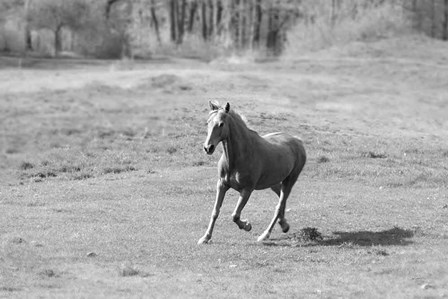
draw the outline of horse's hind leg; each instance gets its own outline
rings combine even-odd
[[[269,239],[271,232],[281,213],[281,212],[286,204],[286,201],[290,193],[291,189],[292,188],[288,186],[288,187],[283,184],[282,183],[281,194],[280,192],[279,202],[276,207],[275,209],[274,216],[270,223],[268,227],[258,238],[258,242]],[[284,216],[283,219],[284,221]]]
[[[299,170],[298,172],[294,172],[288,177],[284,180],[280,186],[281,188],[279,199],[279,203],[277,205],[275,209],[274,216],[269,225],[267,229],[259,236],[258,241],[262,241],[268,239],[269,239],[272,230],[278,219],[283,232],[287,232],[289,229],[289,225],[284,217],[285,213],[286,203],[292,189],[292,188],[296,181],[300,172]],[[271,188],[276,194],[279,187],[275,186]]]
[[[282,230],[284,233],[288,232],[290,227],[286,220],[284,216],[285,215],[286,201],[285,202],[283,205],[282,204],[279,212],[278,221],[279,225],[281,226]],[[282,186],[281,184],[277,184],[279,185],[275,185],[272,187],[271,188],[277,195],[280,199],[281,194],[281,190]]]

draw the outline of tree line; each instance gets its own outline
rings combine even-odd
[[[167,46],[180,47],[190,40],[200,41],[224,50],[235,51],[256,50],[271,55],[280,55],[287,44],[288,33],[297,22],[306,21],[312,25],[320,10],[316,10],[315,6],[325,6],[325,11],[329,11],[328,22],[335,25],[341,17],[355,17],[357,12],[364,7],[376,7],[392,2],[403,7],[403,13],[408,14],[415,28],[433,37],[448,40],[448,0],[331,0],[325,1],[303,0],[72,0],[1,0],[0,5],[0,22],[3,26],[3,50],[13,50],[11,40],[14,36],[6,34],[15,21],[17,31],[15,35],[24,52],[38,51],[43,36],[49,36],[54,56],[58,56],[63,49],[89,55],[103,57],[134,56],[141,49]],[[313,11],[308,8],[314,6]]]
[[[414,27],[418,30],[423,32],[432,37],[446,41],[448,40],[448,0],[412,0],[404,3],[404,7],[412,13],[412,19]]]

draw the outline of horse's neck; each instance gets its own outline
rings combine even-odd
[[[228,164],[230,170],[234,170],[239,165],[249,160],[251,157],[249,149],[252,147],[251,144],[253,141],[254,137],[250,130],[246,126],[242,127],[232,124],[229,130],[229,134],[227,138],[223,142],[224,154]]]

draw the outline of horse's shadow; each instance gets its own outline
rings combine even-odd
[[[346,232],[338,231],[334,232],[329,236],[320,236],[311,240],[304,237],[302,231],[290,233],[278,238],[273,238],[268,242],[264,242],[264,245],[271,246],[342,246],[405,246],[414,243],[410,239],[415,235],[413,230],[399,228],[398,226],[391,229],[380,231],[360,231]]]

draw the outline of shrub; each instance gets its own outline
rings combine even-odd
[[[408,17],[403,12],[402,6],[392,3],[386,3],[379,5],[361,5],[356,1],[343,1],[336,13],[331,12],[331,5],[323,5],[322,0],[312,1],[308,1],[303,10],[303,16],[300,20],[288,33],[288,43],[285,53],[285,57],[294,57],[307,51],[325,49],[333,46],[342,45],[354,41],[364,41],[375,40],[400,34],[410,31],[411,26]]]
[[[317,163],[326,163],[330,161],[330,159],[328,157],[324,156],[320,156],[319,158],[318,156]]]
[[[22,170],[26,170],[34,168],[34,165],[32,163],[24,161],[25,162],[23,162],[19,165],[19,169]]]

